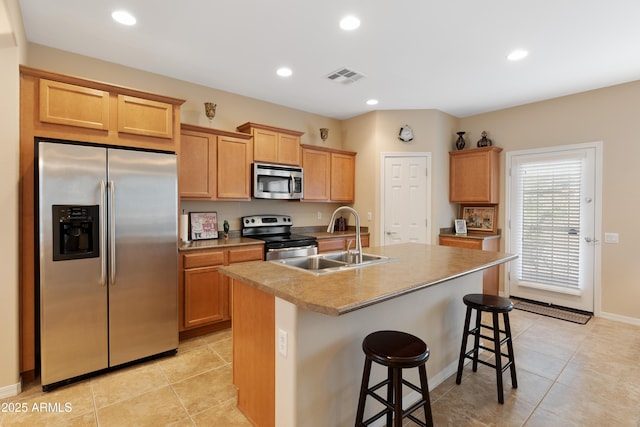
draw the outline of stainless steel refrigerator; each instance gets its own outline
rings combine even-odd
[[[37,144],[38,162],[39,310],[41,378],[44,391],[73,379],[141,359],[166,353],[174,353],[178,345],[177,300],[177,199],[177,159],[173,154],[113,148],[84,144],[39,140]]]

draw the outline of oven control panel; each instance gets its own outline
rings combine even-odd
[[[242,217],[242,227],[245,228],[259,227],[270,226],[283,226],[281,225],[292,226],[292,220],[291,216],[285,215],[255,215],[253,216],[248,216]]]

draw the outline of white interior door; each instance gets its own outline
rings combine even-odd
[[[552,150],[508,153],[507,157],[510,173],[508,184],[507,205],[508,225],[507,252],[518,253],[519,258],[510,265],[509,279],[509,295],[591,312],[594,312],[594,288],[599,226],[596,219],[600,200],[597,169],[599,146],[580,145],[556,148]]]
[[[421,243],[430,243],[428,208],[430,201],[430,189],[428,172],[430,164],[430,159],[428,155],[423,153],[412,154],[406,153],[383,154],[383,184],[382,207],[383,211],[382,230],[382,240],[384,245],[412,242]]]

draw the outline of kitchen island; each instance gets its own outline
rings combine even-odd
[[[462,298],[467,293],[482,292],[482,270],[515,259],[514,255],[502,253],[432,245],[403,244],[392,246],[369,248],[365,252],[393,258],[390,262],[323,275],[315,275],[271,262],[256,262],[224,267],[219,270],[232,278],[233,302],[233,380],[238,389],[238,407],[257,426],[334,426],[353,425],[364,359],[361,344],[366,334],[378,330],[391,329],[404,331],[420,337],[430,346],[431,356],[426,365],[431,389],[455,372],[463,326],[465,309]],[[371,382],[379,380],[387,373],[374,365]],[[406,391],[405,401],[410,403],[414,397]],[[376,405],[370,404],[366,409],[372,413]],[[416,377],[409,371],[408,379],[416,381]]]

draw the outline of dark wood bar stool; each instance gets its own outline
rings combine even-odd
[[[366,356],[355,426],[362,426],[369,425],[386,414],[387,418],[387,426],[402,427],[402,420],[406,417],[423,427],[432,427],[433,425],[427,378],[425,365],[430,355],[430,350],[426,343],[417,337],[407,333],[395,331],[378,331],[368,335],[363,341],[362,347]],[[373,361],[388,368],[387,379],[371,387],[368,385]],[[422,394],[421,399],[403,411],[402,406],[402,384]],[[365,405],[367,394],[383,404],[385,408],[367,420],[363,421]],[[418,367],[421,386],[419,387],[402,378],[402,369]],[[411,414],[421,407],[424,407],[426,424]],[[375,391],[386,385],[387,389],[386,399],[379,396]]]
[[[509,313],[513,308],[513,304],[509,299],[493,295],[479,294],[469,294],[463,297],[463,301],[467,308],[457,373],[456,383],[460,385],[465,357],[471,359],[473,372],[477,371],[478,363],[494,368],[496,372],[498,399],[499,403],[504,404],[503,387],[503,372],[510,368],[512,387],[517,388],[516,368],[509,319]],[[479,349],[490,351],[495,354],[495,365],[478,358]],[[492,326],[482,324],[482,312],[492,313]],[[466,352],[468,335],[474,335],[474,347]],[[469,329],[472,310],[476,310],[476,320],[474,329]],[[493,342],[493,347],[488,347],[480,344],[480,338]],[[504,330],[499,328],[499,314],[503,314]],[[482,328],[492,331],[492,335],[482,335]],[[507,343],[507,354],[502,353],[501,346]],[[508,357],[507,364],[502,365],[502,357]],[[502,339],[500,334],[505,335]]]

